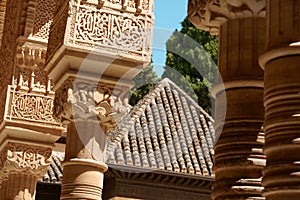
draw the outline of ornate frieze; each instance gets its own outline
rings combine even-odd
[[[124,92],[124,88],[118,88],[112,85],[102,83],[90,82],[82,80],[78,80],[74,78],[68,78],[64,83],[56,92],[55,96],[54,107],[54,115],[58,121],[67,122],[73,119],[98,119],[100,124],[106,128],[106,130],[114,128],[119,118],[128,111],[127,103],[121,97],[126,90]]]
[[[189,6],[188,11],[188,17],[191,22],[196,26],[201,29],[209,31],[213,34],[218,34],[219,26],[225,22],[230,19],[242,18],[251,17],[265,17],[266,13],[265,9],[266,5],[266,0],[189,0],[188,5]]]

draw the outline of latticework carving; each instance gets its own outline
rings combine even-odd
[[[37,0],[36,5],[35,22],[34,20],[33,35],[34,37],[38,37],[44,39],[48,39],[49,36],[50,26],[52,24],[54,16],[55,8],[55,1],[53,0]]]

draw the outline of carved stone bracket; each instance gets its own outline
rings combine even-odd
[[[112,85],[108,85],[103,83],[90,82],[82,80],[78,80],[71,77],[65,81],[63,85],[56,91],[54,105],[54,115],[57,120],[62,122],[67,123],[74,119],[97,119],[102,126],[105,130],[109,130],[114,128],[118,119],[125,114],[128,110],[127,103],[121,97],[124,91],[123,88],[118,88]]]
[[[191,22],[196,26],[201,29],[209,31],[213,34],[218,34],[219,26],[230,19],[242,18],[251,17],[265,17],[266,13],[265,9],[266,7],[266,0],[189,0],[188,5],[189,6],[188,11],[188,17]]]

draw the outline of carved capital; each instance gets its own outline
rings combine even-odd
[[[27,173],[32,174],[37,176],[42,176],[46,171],[50,164],[50,158],[52,151],[52,149],[48,147],[35,146],[31,145],[16,143],[9,142],[0,153],[0,158],[1,162],[0,167],[2,168],[1,172],[2,178],[3,178],[11,173],[15,172],[20,173]]]
[[[93,82],[84,80],[80,80],[73,78],[68,78],[64,83],[56,92],[55,96],[54,107],[54,115],[57,120],[63,123],[67,123],[75,119],[87,119],[98,120],[100,124],[105,130],[109,130],[114,128],[117,122],[128,110],[127,102],[122,99],[124,91],[124,88],[119,88],[113,85],[106,84]]]
[[[266,13],[265,9],[266,7],[266,0],[189,0],[188,5],[188,17],[191,22],[196,26],[201,29],[209,31],[213,34],[218,34],[219,27],[225,22],[229,20],[238,18],[255,17],[265,17]]]

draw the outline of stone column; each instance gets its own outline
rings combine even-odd
[[[108,168],[104,162],[106,143],[106,133],[113,128],[120,117],[127,111],[126,104],[118,104],[121,102],[118,95],[118,102],[113,102],[116,98],[112,95],[123,93],[124,88],[118,88],[108,83],[103,84],[99,84],[88,79],[89,78],[77,80],[70,76],[56,92],[55,111],[55,115],[62,123],[67,125],[68,129],[65,160],[63,164],[63,175],[61,199],[101,199],[102,194],[104,173]]]
[[[189,0],[189,19],[198,27],[209,31],[213,34],[219,34],[219,61],[218,66],[221,77],[218,84],[215,85],[212,92],[216,99],[215,103],[216,107],[215,113],[216,123],[216,136],[218,140],[214,147],[215,153],[214,162],[215,182],[213,186],[212,199],[220,200],[223,199],[262,199],[261,193],[263,189],[261,185],[262,170],[265,164],[265,156],[263,155],[264,135],[262,132],[262,127],[264,119],[263,96],[263,73],[258,64],[258,58],[262,53],[264,49],[265,27],[265,1],[248,0],[226,1],[195,1]]]
[[[267,157],[267,165],[264,170],[263,185],[265,188],[263,195],[269,200],[299,199],[300,193],[300,153],[300,117],[300,80],[299,76],[300,72],[300,12],[300,1],[294,0],[268,0],[267,3],[267,49],[264,55],[260,56],[260,64],[265,70],[265,81],[264,102],[266,114],[264,129],[266,136],[264,151]]]
[[[149,0],[134,1],[76,0],[58,0],[56,6],[56,12],[51,31],[48,46],[46,71],[55,83],[55,95],[54,114],[59,121],[68,127],[66,150],[66,156],[64,164],[61,199],[101,199],[104,173],[107,169],[104,159],[106,144],[106,133],[114,128],[118,120],[128,110],[127,99],[127,92],[132,85],[131,79],[145,66],[149,63],[151,56],[151,42],[152,36],[149,28],[153,28],[153,1]]]

